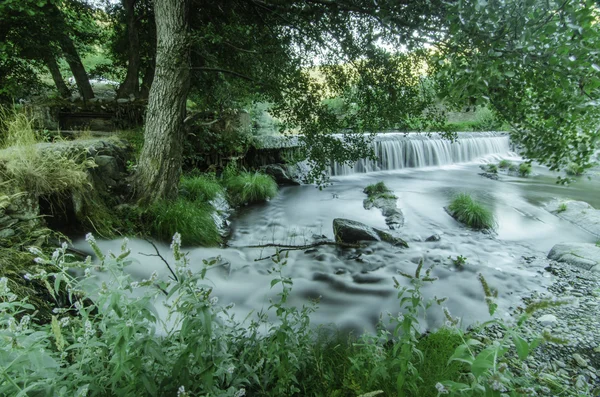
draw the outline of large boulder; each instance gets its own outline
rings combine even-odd
[[[362,241],[382,241],[387,242],[395,246],[408,247],[408,244],[402,239],[382,230],[374,228],[359,222],[340,218],[333,219],[333,230],[336,241],[351,244],[355,244]]]
[[[397,199],[395,196],[391,197],[383,197],[368,198],[363,201],[363,207],[368,210],[374,207],[380,209],[384,218],[385,216],[386,225],[392,230],[398,229],[404,225],[404,216],[401,209],[397,208]]]
[[[600,238],[600,210],[596,209],[586,202],[580,201],[566,201],[552,200],[545,208],[557,216],[570,222],[598,238]]]
[[[548,258],[559,262],[563,262],[571,265],[577,267],[595,272],[600,272],[600,247],[590,243],[561,243],[554,246],[548,254]]]
[[[296,178],[293,171],[290,168],[283,164],[271,164],[261,167],[261,171],[268,175],[272,176],[278,185],[300,185],[300,182]]]

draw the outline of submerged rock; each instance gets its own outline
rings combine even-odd
[[[336,241],[351,244],[355,244],[361,241],[383,241],[391,244],[395,246],[408,247],[408,244],[402,239],[382,230],[374,228],[359,222],[340,218],[333,219],[333,230]]]
[[[425,239],[426,242],[436,242],[441,240],[441,236],[438,234],[434,234]]]
[[[405,221],[403,213],[397,206],[397,198],[394,196],[390,197],[386,196],[381,196],[373,198],[369,197],[363,201],[363,207],[368,210],[375,207],[381,210],[382,214],[385,218],[386,224],[392,231],[403,226]]]
[[[548,254],[548,258],[587,270],[595,272],[600,272],[600,247],[590,243],[561,243],[554,246]]]

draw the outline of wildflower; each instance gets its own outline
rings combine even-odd
[[[233,366],[231,366],[227,368],[226,372],[229,374],[233,374],[235,370],[235,367]]]
[[[209,301],[211,305],[216,305],[218,301],[218,297],[215,296],[215,297],[210,298],[210,301]]]
[[[10,290],[7,284],[8,284],[8,280],[6,277],[2,277],[1,279],[0,277],[0,295],[6,295],[11,292],[10,291]]]
[[[89,244],[96,243],[95,237],[94,237],[92,233],[88,233],[87,235],[86,233],[85,239]]]
[[[91,275],[91,269],[87,268],[84,271],[84,276],[86,277],[90,277]]]
[[[133,327],[133,321],[130,319],[129,318],[126,322],[126,326],[129,327]]]
[[[43,258],[39,257],[35,257],[37,258],[34,258],[34,262],[40,264],[44,264],[46,262]]]
[[[39,256],[43,255],[42,251],[39,248],[35,247],[30,247],[29,246],[28,251],[34,255]]]
[[[449,392],[444,385],[438,382],[437,384],[436,382],[435,388],[437,389],[438,393],[443,394],[449,394]]]
[[[24,276],[23,275],[24,279],[29,281],[32,280],[33,276],[29,273],[27,273]]]
[[[139,282],[131,282],[130,284],[131,288],[135,289],[139,287],[140,283],[139,285]]]
[[[68,246],[67,242],[63,242],[61,246],[62,250],[67,250]]]
[[[84,326],[84,335],[86,338],[90,338],[94,333],[91,322],[88,320],[86,320]]]
[[[67,327],[70,323],[70,318],[68,317],[65,317],[61,318],[59,323],[61,327]]]
[[[61,253],[62,252],[58,249],[54,251],[52,255],[52,259],[53,261],[57,261],[58,260]]]
[[[234,397],[242,397],[246,395],[246,390],[243,388],[240,389],[234,393]]]
[[[185,390],[185,388],[183,385],[179,387],[177,393],[177,397],[183,397],[187,396],[187,394]]]

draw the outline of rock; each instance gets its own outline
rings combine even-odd
[[[434,234],[425,239],[426,242],[436,242],[441,240],[441,236],[438,234]]]
[[[580,354],[576,353],[572,356],[573,359],[579,366],[584,368],[588,366],[587,360],[584,359]]]
[[[116,102],[120,104],[124,104],[129,102],[129,99],[127,98],[118,98]]]
[[[398,237],[396,237],[387,232],[368,226],[362,223],[346,219],[338,218],[333,220],[333,230],[336,241],[352,244],[355,244],[361,241],[382,241],[387,242],[395,246],[408,247],[408,245],[405,241]]]
[[[586,202],[580,201],[565,201],[554,200],[546,206],[546,209],[554,214],[558,217],[566,220],[576,225],[586,231],[590,233],[596,237],[600,238],[600,210],[596,209]]]
[[[484,173],[480,173],[477,175],[479,175],[486,178],[493,180],[499,180],[499,178],[498,174],[491,173],[485,172]]]
[[[600,247],[590,243],[561,243],[555,245],[548,254],[548,258],[574,266],[595,272],[600,272]]]
[[[384,197],[368,198],[363,201],[363,207],[368,210],[374,207],[379,208],[385,218],[386,224],[391,230],[397,229],[403,226],[405,221],[402,211],[397,207],[397,199],[395,196],[391,197]]]
[[[300,182],[290,175],[290,170],[286,165],[280,164],[270,164],[265,166],[261,167],[262,172],[273,177],[278,185],[300,185]]]
[[[113,156],[103,155],[97,155],[94,159],[98,167],[98,172],[102,174],[106,178],[115,179],[119,179],[119,168],[117,160]]]
[[[539,319],[536,320],[544,326],[551,326],[557,323],[558,320],[557,319],[555,315],[550,314],[546,314],[538,318]]]

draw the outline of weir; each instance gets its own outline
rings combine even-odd
[[[377,135],[372,144],[377,160],[363,159],[356,162],[353,166],[335,163],[330,169],[330,176],[341,176],[362,173],[409,168],[416,168],[447,165],[451,164],[469,162],[486,155],[495,154],[507,154],[510,150],[508,135],[497,132],[477,132],[473,133],[460,133],[458,138],[454,143],[437,133],[433,133],[428,136],[420,133],[387,133]]]

